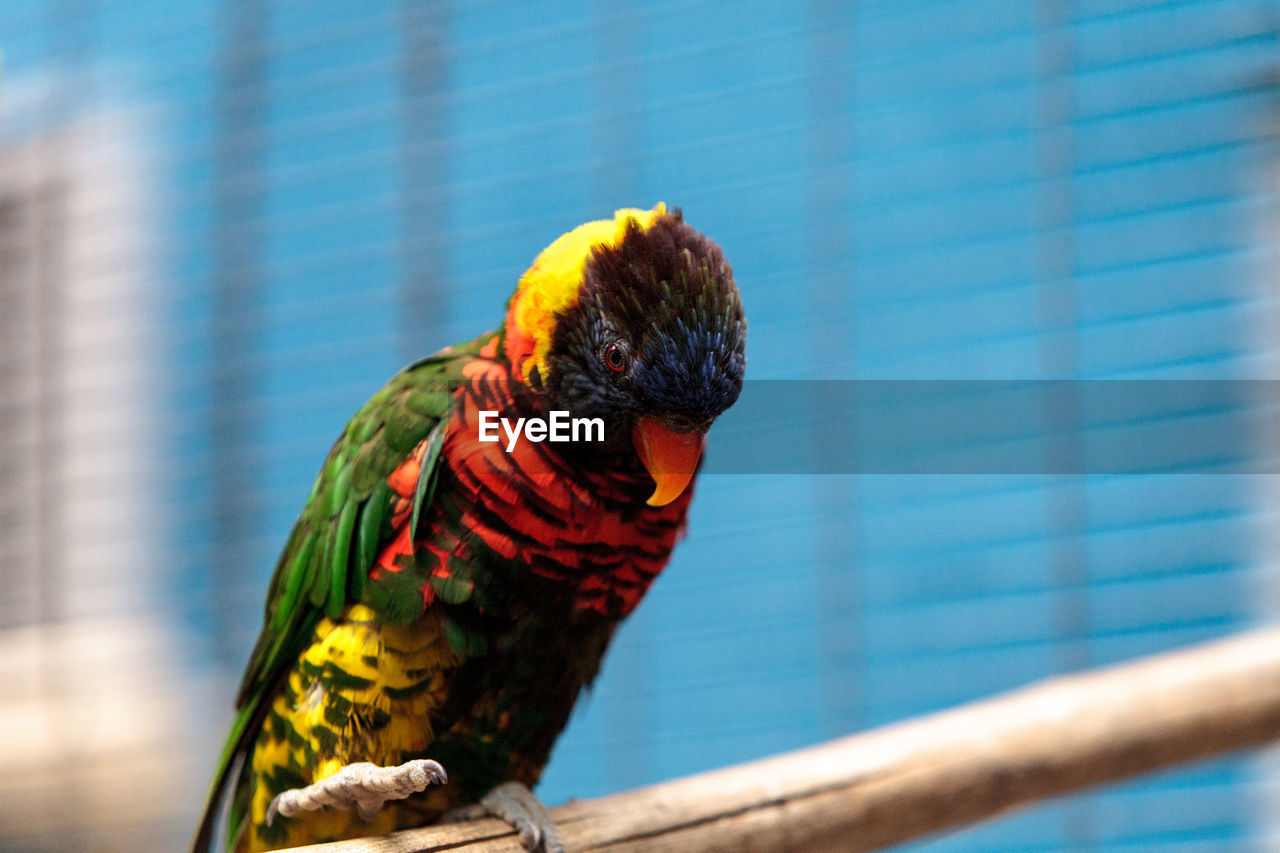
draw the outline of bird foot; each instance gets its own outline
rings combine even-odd
[[[565,848],[550,813],[537,797],[523,784],[518,782],[506,782],[495,787],[476,804],[453,809],[445,815],[444,821],[452,822],[493,816],[508,823],[515,829],[526,849],[532,853],[565,853]]]
[[[286,790],[272,799],[266,815],[266,825],[271,825],[277,815],[290,817],[302,811],[315,811],[325,807],[354,808],[364,820],[371,822],[386,801],[403,799],[424,790],[431,785],[447,783],[447,773],[438,762],[427,759],[416,759],[397,766],[382,767],[369,762],[358,762],[344,766],[335,773],[304,788]]]

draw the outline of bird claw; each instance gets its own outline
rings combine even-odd
[[[503,820],[515,829],[524,847],[531,853],[566,853],[553,819],[546,808],[526,786],[518,782],[506,782],[495,787],[476,804],[454,808],[443,819],[449,822],[468,820],[489,816]]]
[[[266,822],[269,827],[277,816],[290,817],[302,811],[315,811],[325,807],[354,808],[365,821],[371,821],[387,801],[403,799],[424,790],[432,784],[447,784],[447,773],[438,762],[427,759],[416,759],[397,766],[383,767],[367,762],[358,762],[344,766],[335,773],[306,787],[284,791],[273,799],[267,810]]]

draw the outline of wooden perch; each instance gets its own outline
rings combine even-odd
[[[572,802],[552,810],[570,851],[866,851],[982,819],[1029,802],[1280,738],[1280,628],[1270,628],[1126,664],[1053,679],[966,706],[770,758],[593,800]],[[523,853],[510,829],[494,819],[405,831],[382,837],[298,848],[313,853],[417,853],[447,849],[453,853]]]

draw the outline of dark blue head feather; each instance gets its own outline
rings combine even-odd
[[[586,264],[578,303],[558,321],[551,347],[546,389],[553,399],[577,415],[603,416],[620,426],[638,416],[660,417],[678,428],[703,428],[736,401],[741,389],[745,367],[746,320],[732,271],[718,245],[683,222],[679,209],[658,218],[647,228],[632,227],[616,247],[598,246]]]

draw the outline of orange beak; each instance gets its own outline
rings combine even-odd
[[[643,417],[637,420],[633,428],[633,441],[639,456],[646,469],[655,482],[656,488],[646,502],[652,506],[663,506],[670,503],[682,494],[695,473],[703,448],[705,433],[701,431],[678,432],[669,428],[656,418]]]

